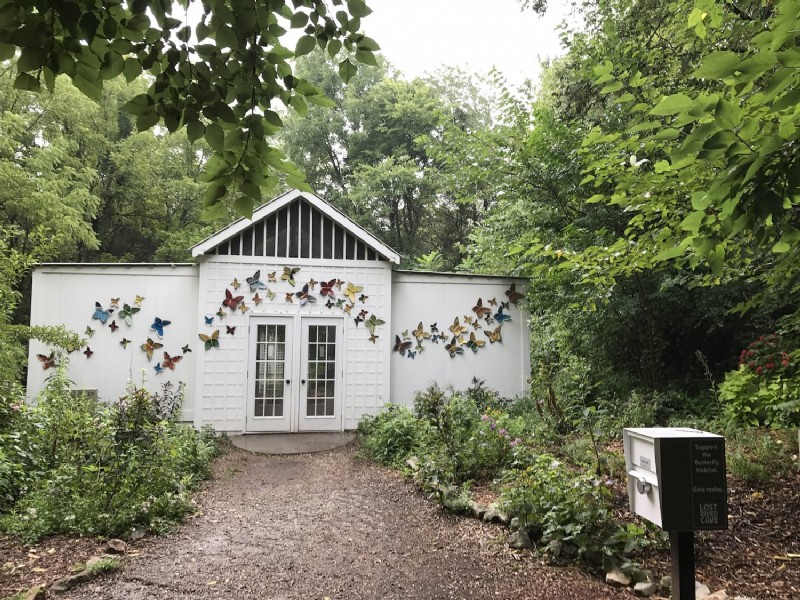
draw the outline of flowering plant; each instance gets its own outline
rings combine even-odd
[[[790,354],[783,349],[782,341],[775,332],[761,336],[756,340],[750,343],[747,348],[743,349],[739,357],[739,365],[763,377],[768,377],[781,374],[793,363]]]

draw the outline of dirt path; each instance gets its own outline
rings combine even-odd
[[[145,599],[218,598],[301,599],[461,599],[546,599],[551,600],[633,598],[628,591],[615,590],[572,569],[559,569],[542,566],[528,553],[514,555],[504,543],[506,531],[499,527],[445,514],[399,477],[356,459],[352,447],[315,455],[265,457],[233,451],[217,463],[217,478],[198,499],[202,513],[169,537],[144,540],[137,544],[140,554],[129,558],[125,571],[74,590],[66,596],[75,600],[92,598]]]

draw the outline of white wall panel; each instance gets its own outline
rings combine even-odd
[[[113,401],[124,395],[129,381],[141,384],[143,380],[150,391],[154,391],[166,381],[187,383],[183,419],[193,421],[194,377],[195,361],[198,354],[196,315],[198,270],[194,265],[86,265],[42,265],[35,268],[32,280],[31,325],[61,325],[85,337],[87,325],[96,331],[87,343],[94,353],[89,359],[80,350],[69,355],[69,375],[77,389],[97,389],[99,397],[106,401]],[[140,312],[133,316],[131,327],[117,317],[118,308],[110,317],[105,326],[93,318],[96,300],[107,310],[112,297],[120,297],[119,308],[125,303],[132,305],[137,294],[145,297]],[[50,354],[50,349],[40,342],[32,341],[30,346],[27,395],[32,400],[44,386],[46,377],[54,371],[42,369],[36,354]],[[193,352],[185,354],[174,370],[156,374],[153,366],[163,360],[163,352],[180,356],[182,346],[188,343]],[[165,345],[149,361],[140,347],[149,337]],[[150,326],[156,316],[173,322],[164,329],[164,338],[160,339]],[[115,320],[119,328],[113,333],[108,325]],[[124,338],[131,340],[126,349],[118,343]]]
[[[285,301],[287,292],[296,292],[312,278],[320,282],[336,278],[345,281],[341,291],[336,289],[337,298],[345,298],[343,292],[347,282],[363,286],[367,300],[363,303],[357,300],[350,317],[345,319],[343,421],[344,429],[354,429],[363,414],[376,412],[388,399],[390,388],[389,362],[390,358],[389,332],[391,325],[391,265],[385,262],[297,259],[268,263],[258,257],[228,256],[212,256],[204,259],[200,266],[200,295],[198,299],[197,329],[209,335],[219,328],[220,348],[204,352],[198,339],[198,351],[201,356],[196,383],[202,395],[195,421],[196,425],[212,424],[219,431],[242,432],[245,427],[246,410],[249,320],[254,316],[342,316],[343,310],[325,307],[325,300],[319,297],[320,287],[318,282],[313,293],[318,301],[300,306],[296,297],[291,304]],[[369,334],[364,324],[355,325],[354,318],[362,308],[387,322],[375,331],[379,337],[376,344],[369,342]],[[263,301],[257,307],[245,279],[261,269],[261,279],[277,296],[269,301],[265,290],[257,290]],[[244,313],[223,307],[224,319],[215,316],[222,304],[226,289],[243,296],[248,310]],[[294,287],[279,278],[284,266],[300,267]],[[268,274],[274,270],[277,274],[277,282],[268,282]],[[234,277],[242,284],[236,292],[231,285]],[[205,325],[204,316],[214,317],[212,326]],[[226,326],[236,326],[235,334],[226,334]]]
[[[453,357],[445,350],[445,341],[436,343],[426,339],[422,344],[424,350],[417,353],[413,359],[391,351],[392,386],[391,391],[391,402],[412,406],[414,394],[435,382],[441,387],[452,386],[456,389],[465,389],[471,385],[473,378],[484,380],[487,387],[497,390],[504,397],[514,397],[527,392],[530,372],[530,344],[528,315],[512,304],[505,312],[511,315],[511,321],[506,322],[501,329],[502,341],[492,344],[484,333],[484,329],[495,329],[496,324],[489,326],[482,322],[480,331],[469,327],[470,332],[474,331],[477,338],[487,343],[476,352],[464,347],[464,353]],[[396,334],[401,335],[404,330],[413,331],[421,320],[426,331],[430,331],[431,324],[436,323],[440,331],[448,334],[448,342],[453,336],[448,330],[456,317],[464,324],[464,316],[475,316],[472,309],[481,297],[485,306],[492,297],[499,302],[507,300],[505,293],[516,280],[516,290],[525,292],[525,280],[450,274],[395,272],[393,276],[393,321],[390,333],[393,347]]]

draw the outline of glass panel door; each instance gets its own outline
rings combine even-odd
[[[251,356],[248,381],[248,398],[247,431],[289,431],[291,422],[291,360],[292,352],[291,337],[292,319],[254,319],[250,329],[250,342]]]
[[[301,375],[299,430],[341,430],[341,381],[340,352],[342,333],[342,319],[317,319],[307,318],[302,320]]]

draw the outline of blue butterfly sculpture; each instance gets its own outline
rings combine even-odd
[[[159,374],[163,372],[164,368],[162,367],[160,361],[158,364],[157,362],[154,368],[156,374]]]
[[[498,310],[498,312],[494,314],[494,319],[501,325],[507,321],[511,321],[511,316],[503,312],[503,307],[501,306]]]
[[[246,280],[250,288],[250,292],[255,292],[259,289],[266,289],[267,285],[260,281],[260,270],[257,270],[252,277],[247,277]]]
[[[213,323],[214,317],[212,316],[204,316],[205,324],[208,325],[212,325]]]
[[[172,323],[168,320],[163,320],[156,316],[153,323],[150,328],[155,331],[161,339],[163,336],[163,328]]]
[[[111,314],[114,309],[104,310],[99,302],[95,302],[95,310],[92,319],[99,320],[104,326]]]

